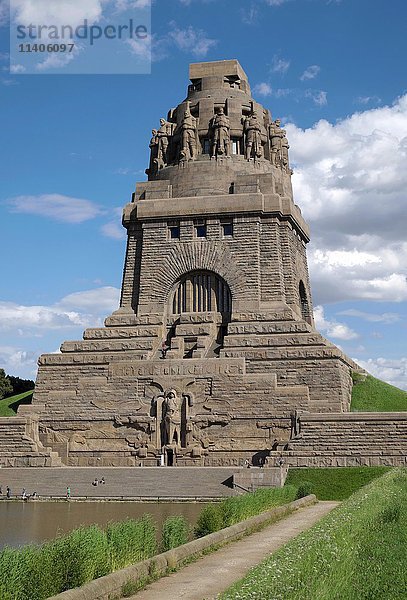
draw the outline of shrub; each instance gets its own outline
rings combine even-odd
[[[308,481],[303,481],[299,486],[297,490],[296,499],[299,499],[307,496],[313,493],[313,486],[312,482]]]
[[[166,551],[184,544],[188,541],[189,533],[189,526],[184,516],[173,516],[166,519],[163,526],[162,537],[162,551]]]
[[[223,527],[223,522],[222,515],[219,504],[209,504],[203,508],[198,518],[194,531],[195,537],[202,537],[219,530]]]

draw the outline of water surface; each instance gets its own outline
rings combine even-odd
[[[164,503],[110,502],[34,502],[14,502],[0,501],[0,548],[6,545],[14,547],[31,543],[39,543],[54,538],[60,534],[66,533],[82,525],[96,524],[103,526],[112,521],[119,521],[128,518],[138,518],[147,513],[151,514],[159,529],[166,518],[173,515],[184,515],[191,525],[195,524],[198,516],[205,503],[186,502],[182,503]]]

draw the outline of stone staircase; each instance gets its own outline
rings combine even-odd
[[[58,454],[51,449],[42,445],[38,436],[38,422],[35,418],[29,417],[6,417],[0,419],[0,467],[44,467],[59,466],[62,464]]]
[[[128,499],[200,499],[219,498],[237,494],[232,488],[233,475],[243,470],[238,468],[157,467],[145,468],[123,468],[119,467],[93,468],[63,467],[59,468],[0,468],[0,481],[4,495],[6,486],[10,487],[13,495],[20,495],[24,487],[30,494],[35,490],[40,497],[65,497],[67,485],[71,488],[71,497],[97,499],[105,498]],[[100,482],[103,476],[106,483],[95,486],[91,483],[96,479]]]

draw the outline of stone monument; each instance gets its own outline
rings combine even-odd
[[[236,60],[191,64],[187,97],[162,120],[151,138],[148,180],[137,184],[131,202],[124,207],[123,222],[128,234],[120,308],[105,320],[105,327],[86,329],[83,341],[63,342],[60,354],[41,355],[33,405],[20,408],[19,415],[37,423],[40,443],[59,457],[62,464],[73,466],[154,466],[158,464],[192,466],[239,466],[248,461],[255,465],[271,464],[283,455],[288,464],[339,464],[327,441],[323,453],[318,452],[318,435],[327,422],[348,423],[352,383],[351,370],[358,367],[338,349],[315,330],[306,253],[310,230],[293,198],[286,132],[267,110],[252,98],[246,74]],[[304,415],[313,422],[305,451],[302,445]]]

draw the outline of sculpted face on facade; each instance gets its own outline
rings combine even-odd
[[[306,252],[310,230],[293,200],[286,133],[279,120],[273,121],[270,112],[252,98],[247,77],[237,60],[192,64],[187,98],[160,120],[158,129],[152,129],[148,181],[138,182],[131,201],[124,208],[123,223],[128,235],[120,308],[105,321],[105,327],[85,330],[83,341],[63,343],[61,353],[41,356],[33,405],[20,408],[21,452],[10,451],[12,464],[64,464],[72,466],[152,466],[159,464],[201,466],[240,466],[247,460],[257,464],[274,460],[275,453],[285,452],[286,464],[325,464],[342,466],[355,459],[355,448],[348,457],[345,443],[337,452],[328,440],[319,456],[317,441],[305,448],[302,439],[306,439],[301,414],[316,438],[341,430],[341,425],[323,432],[331,416],[351,432],[348,417],[352,382],[350,372],[355,364],[314,329]],[[363,450],[363,461],[377,461],[377,444]],[[385,431],[403,432],[395,420],[381,423]],[[28,438],[33,440],[34,454],[26,450]],[[297,446],[299,454],[289,454]]]

